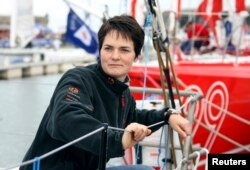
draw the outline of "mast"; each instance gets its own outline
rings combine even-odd
[[[9,32],[10,36],[10,47],[15,47],[16,45],[15,46],[16,32],[16,12],[15,8],[16,10],[16,5],[15,0],[10,0],[9,3],[11,3],[11,7],[12,7],[10,10],[10,34]]]
[[[12,42],[14,47],[18,47],[23,48],[33,39],[35,35],[34,30],[34,24],[33,5],[33,0],[16,0],[14,4],[16,4],[14,8],[14,12],[12,16],[11,22],[12,26],[11,26],[13,33]]]

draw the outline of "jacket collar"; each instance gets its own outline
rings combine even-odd
[[[108,75],[104,72],[101,66],[100,62],[98,62],[97,67],[98,73],[99,73],[101,78],[102,78],[109,88],[111,88],[115,93],[122,94],[127,88],[128,90],[128,85],[130,80],[128,76],[126,77],[125,82],[122,82],[116,79],[115,78]]]

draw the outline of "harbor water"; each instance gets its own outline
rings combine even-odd
[[[0,102],[0,168],[10,167],[14,165],[18,164],[22,161],[23,157],[31,143],[34,137],[40,122],[45,111],[48,105],[53,92],[56,85],[62,74],[57,74],[55,75],[50,75],[31,77],[24,78],[20,79],[4,80],[0,80],[0,95],[1,93]]]

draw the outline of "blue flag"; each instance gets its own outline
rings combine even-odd
[[[68,41],[74,44],[75,46],[80,47],[87,51],[88,53],[95,54],[97,57],[98,49],[98,45],[97,34],[89,28],[89,26],[85,24],[83,20],[71,9],[68,15],[67,24],[67,29],[65,37],[67,41]]]

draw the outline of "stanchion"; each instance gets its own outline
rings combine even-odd
[[[107,133],[108,125],[109,124],[105,123],[103,124],[104,128],[104,131],[103,129],[101,139],[100,146],[99,161],[99,170],[104,170],[106,169],[106,165],[107,149]]]

